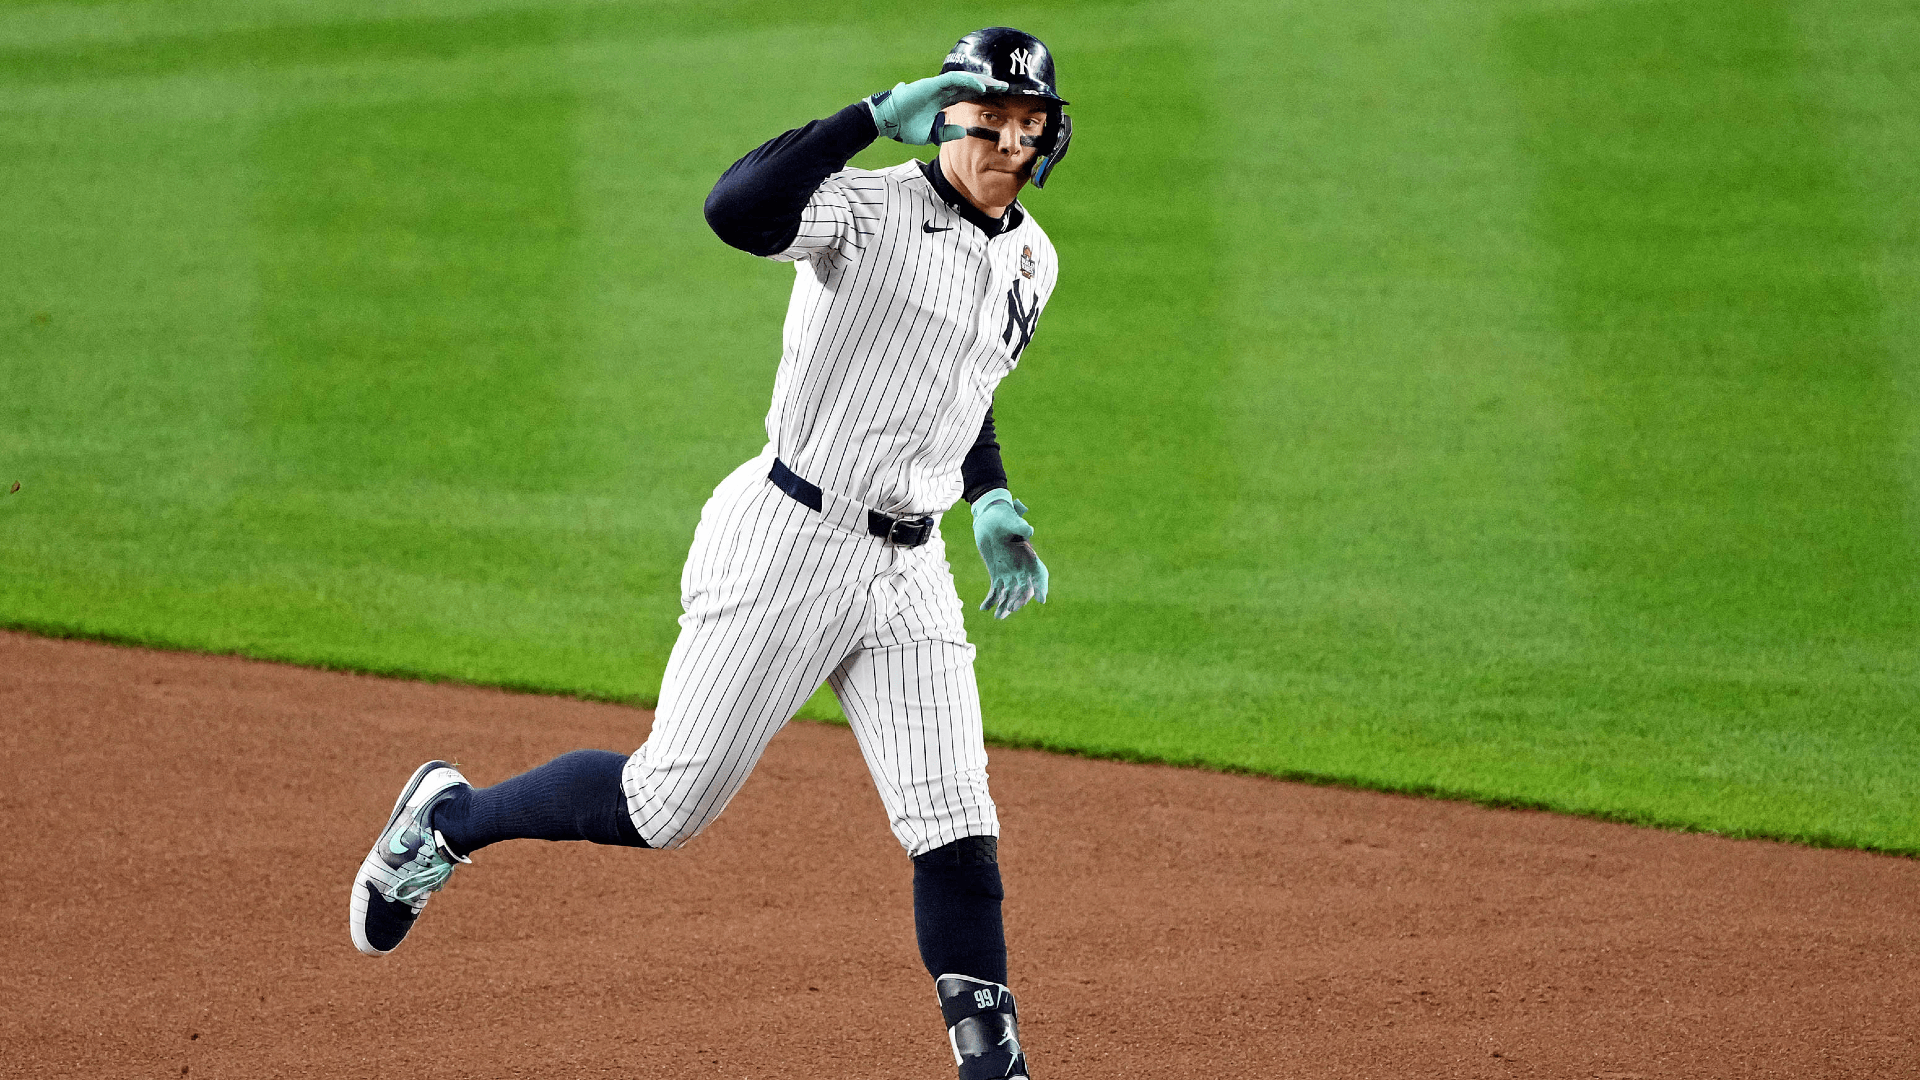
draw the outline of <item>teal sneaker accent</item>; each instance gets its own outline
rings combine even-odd
[[[446,852],[437,830],[425,843],[415,861],[419,868],[400,878],[393,887],[390,895],[393,901],[404,903],[415,903],[428,894],[442,889],[453,872],[455,862]]]

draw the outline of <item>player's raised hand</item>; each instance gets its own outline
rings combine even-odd
[[[880,134],[909,145],[924,145],[949,141],[964,137],[965,131],[960,126],[945,124],[941,110],[952,104],[1008,89],[1008,84],[962,71],[951,71],[910,83],[900,84],[865,99]]]
[[[973,505],[973,520],[976,543],[990,576],[990,589],[979,610],[992,609],[996,618],[1004,619],[1033,599],[1045,604],[1047,598],[1048,572],[1029,541],[1034,531],[1033,526],[1021,519],[1028,510],[1003,487],[983,494]]]

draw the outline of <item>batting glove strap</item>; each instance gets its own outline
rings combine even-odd
[[[967,1019],[989,1014],[1005,1013],[1011,1018],[1017,1012],[1013,996],[1005,985],[958,974],[943,974],[936,979],[936,989],[945,1023],[950,1029]]]
[[[910,145],[928,145],[965,137],[964,128],[945,124],[943,109],[952,104],[1008,89],[1008,84],[966,72],[954,71],[908,83],[902,83],[865,99],[879,134]]]

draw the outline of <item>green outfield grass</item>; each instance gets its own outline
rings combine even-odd
[[[1894,0],[1567,3],[1551,0],[971,5],[872,4],[838,22],[806,4],[190,2],[0,8],[0,491],[0,625],[367,670],[650,702],[676,628],[679,566],[705,493],[760,444],[791,270],[727,250],[704,228],[700,200],[723,167],[761,140],[933,66],[960,32],[1013,18],[1055,47],[1079,137],[1055,184],[1025,200],[1060,248],[1062,284],[996,410],[1008,464],[1053,573],[1053,602],[1003,623],[973,622],[990,734],[1002,743],[1204,765],[1760,836],[1920,854],[1920,67],[1920,11]],[[962,508],[947,526],[963,595],[986,591]],[[887,142],[856,161],[887,165],[910,152]]]

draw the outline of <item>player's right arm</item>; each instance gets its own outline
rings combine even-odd
[[[854,212],[846,193],[827,180],[881,134],[912,144],[933,143],[960,131],[940,123],[944,106],[1006,86],[966,72],[949,72],[876,94],[827,117],[776,137],[740,159],[722,175],[705,202],[705,215],[710,226],[725,243],[755,255],[796,260],[829,250],[845,253],[855,232]]]
[[[729,245],[760,257],[774,256],[800,249],[794,256],[843,245],[852,229],[852,211],[844,192],[822,189],[825,180],[877,137],[878,131],[867,104],[863,101],[770,140],[736,162],[721,176],[705,202],[705,217],[716,235]]]

